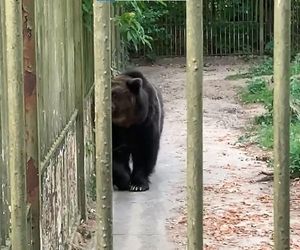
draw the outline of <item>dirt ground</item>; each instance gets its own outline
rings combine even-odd
[[[238,143],[238,138],[245,132],[253,117],[263,111],[262,107],[255,105],[241,105],[237,98],[238,89],[244,85],[246,80],[233,81],[225,80],[226,76],[245,70],[249,66],[242,59],[234,58],[215,58],[206,60],[204,76],[204,123],[203,127],[204,139],[204,237],[205,249],[272,249],[273,218],[272,201],[272,182],[255,182],[261,178],[260,172],[270,172],[265,161],[269,156],[271,152],[266,152],[251,144],[246,145]],[[173,60],[168,67],[161,66],[150,69],[156,75],[156,79],[161,79],[160,85],[162,86],[166,107],[166,118],[172,125],[165,128],[167,144],[176,145],[177,151],[182,163],[181,167],[184,175],[186,153],[185,142],[186,138],[185,123],[186,109],[184,84],[186,77],[182,62]],[[175,215],[169,218],[167,225],[171,239],[176,242],[177,249],[185,249],[186,241],[186,218],[185,185],[179,185],[173,189],[177,196],[178,204]],[[300,249],[300,182],[296,180],[291,183],[291,249]]]
[[[253,117],[264,110],[258,105],[241,106],[236,96],[239,88],[245,84],[245,80],[232,81],[225,80],[226,76],[245,70],[248,66],[246,62],[238,58],[215,58],[205,60],[204,83],[204,123],[203,127],[204,139],[204,236],[205,250],[226,249],[272,249],[272,182],[255,182],[262,177],[261,171],[269,171],[265,161],[271,152],[264,152],[255,145],[238,143],[238,138],[244,134]],[[160,155],[157,168],[159,169],[160,162],[169,162],[170,171],[178,171],[179,175],[166,175],[162,177],[169,179],[169,188],[158,189],[153,192],[165,192],[166,202],[173,205],[166,205],[168,211],[165,220],[165,224],[168,240],[174,244],[170,249],[186,249],[186,207],[185,172],[186,150],[186,117],[185,84],[186,78],[185,59],[166,59],[153,66],[143,66],[139,68],[152,82],[157,83],[161,87],[164,99],[166,116]],[[300,249],[300,182],[296,180],[291,183],[291,249]],[[176,164],[171,164],[174,157]],[[162,249],[156,247],[146,249]],[[134,247],[130,249],[140,249]]]

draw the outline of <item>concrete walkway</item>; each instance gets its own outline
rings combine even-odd
[[[140,193],[120,192],[114,192],[114,249],[119,250],[171,250],[178,249],[170,242],[170,238],[167,233],[167,220],[173,216],[173,211],[180,205],[178,201],[184,199],[177,187],[182,187],[185,177],[183,170],[185,167],[185,151],[182,147],[185,143],[185,104],[181,102],[184,98],[184,91],[181,89],[176,97],[177,88],[172,94],[170,91],[171,82],[169,82],[168,77],[164,77],[166,70],[162,67],[157,67],[154,71],[152,67],[143,67],[141,70],[151,82],[158,84],[162,89],[164,98],[165,112],[165,118],[164,129],[161,141],[161,146],[155,173],[152,175],[150,189],[149,191]],[[181,75],[185,69],[180,69]],[[184,81],[180,80],[182,85],[184,87]],[[178,104],[182,107],[177,108]],[[173,76],[173,72],[169,73]]]
[[[114,192],[114,249],[119,250],[155,250],[168,249],[172,250],[176,248],[169,242],[166,230],[166,221],[170,216],[171,211],[174,206],[172,199],[171,192],[172,182],[177,180],[180,178],[179,173],[175,170],[170,171],[171,166],[177,163],[172,160],[165,161],[161,158],[158,163],[158,168],[152,179],[152,183],[148,192],[139,193],[119,192]],[[164,153],[162,149],[162,154]]]
[[[176,215],[176,209],[181,205],[180,202],[184,200],[184,195],[178,188],[184,186],[185,176],[183,170],[185,167],[185,151],[182,145],[185,145],[185,125],[185,110],[184,106],[177,109],[178,104],[181,106],[184,99],[184,90],[179,90],[180,95],[176,97],[170,90],[171,83],[164,75],[166,71],[164,67],[158,67],[154,71],[152,67],[143,67],[141,70],[151,82],[156,83],[162,88],[166,115],[165,119],[164,128],[161,141],[161,145],[155,172],[151,177],[151,183],[149,191],[139,193],[129,192],[114,192],[113,226],[114,240],[114,250],[173,250],[178,249],[171,241],[171,237],[168,233],[167,227],[169,224],[167,220]],[[92,246],[88,249],[95,249],[95,239],[93,239]],[[184,75],[184,69],[180,69],[180,73]],[[185,82],[179,79],[183,87]],[[173,77],[175,72],[168,73]],[[178,69],[173,70],[178,72]]]

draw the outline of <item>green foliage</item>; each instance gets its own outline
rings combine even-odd
[[[265,51],[264,49],[265,54],[269,56],[273,56],[274,46],[274,41],[272,40],[268,42],[265,46]]]
[[[260,76],[269,75],[273,75],[273,58],[269,57],[267,57],[260,63],[251,67],[249,74],[252,76]]]
[[[255,77],[248,81],[245,90],[244,88],[240,94],[241,100],[246,103],[262,103],[266,109],[265,114],[256,117],[252,131],[254,131],[254,135],[247,137],[246,140],[253,140],[264,148],[271,149],[273,148],[273,93],[268,87],[266,82],[263,78]],[[300,115],[298,111],[291,109],[291,120],[290,143],[290,171],[293,176],[298,176],[300,173]],[[299,77],[300,69],[300,56],[296,55],[291,64],[291,73],[292,75],[290,85],[290,93],[291,101],[296,107],[300,106],[300,81]],[[271,59],[268,59],[263,61],[261,65],[257,65],[250,70],[249,74],[254,75],[274,74],[271,71],[273,63]]]
[[[94,201],[96,201],[96,173],[94,172],[90,178],[88,183],[88,187],[86,188],[88,188],[87,192],[89,197]]]
[[[300,53],[295,56],[293,62],[292,60],[291,69],[291,75],[299,75],[300,73]]]
[[[83,20],[84,26],[90,31],[92,31],[93,27],[93,0],[83,0],[82,4]]]
[[[117,2],[116,6],[118,6],[122,11],[122,13],[114,18],[116,25],[118,25],[120,29],[120,33],[125,46],[129,52],[134,51],[138,51],[139,46],[146,45],[152,51],[152,46],[153,36],[158,34],[164,31],[164,28],[160,28],[157,23],[158,19],[163,15],[167,13],[165,9],[165,3],[161,1],[157,1],[153,2],[149,1],[126,1],[124,2]]]
[[[132,12],[127,12],[122,14],[122,15],[115,18],[116,23],[120,28],[120,32],[124,40],[125,42],[126,40],[127,45],[131,46],[131,45],[135,48],[136,52],[138,50],[138,46],[141,42],[144,46],[146,44],[148,47],[152,49],[150,41],[153,39],[150,36],[146,35],[143,26],[138,21],[136,17],[136,13]]]
[[[291,174],[294,175],[299,175],[300,171],[300,126],[299,122],[297,123],[292,123],[291,126],[290,146],[290,162]]]
[[[259,144],[264,148],[268,149],[272,149],[273,147],[273,141],[274,143],[273,136],[273,128],[272,124],[268,124],[262,123],[258,130],[257,131],[257,139],[256,139]]]
[[[297,123],[291,123],[290,134],[290,171],[292,176],[299,176],[300,172],[300,124],[299,122]],[[255,141],[264,148],[267,149],[273,149],[273,126],[268,124],[268,125],[264,124],[259,127],[257,131],[256,139]]]
[[[273,102],[273,98],[272,91],[268,89],[266,81],[261,78],[257,77],[247,81],[247,85],[246,89],[241,92],[240,97],[241,101],[245,103],[262,103],[269,109],[270,104]]]
[[[226,79],[227,80],[237,80],[241,79],[257,77],[260,76],[273,75],[273,60],[271,57],[267,57],[263,59],[263,61],[257,64],[255,64],[250,68],[249,72],[243,73],[239,73],[227,76]]]

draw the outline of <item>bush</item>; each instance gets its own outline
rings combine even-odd
[[[266,109],[265,114],[255,117],[255,123],[253,124],[252,131],[254,131],[254,135],[248,139],[256,142],[265,149],[273,149],[273,91],[267,86],[267,82],[261,77],[256,77],[260,75],[269,75],[273,74],[273,60],[270,58],[265,60],[259,65],[253,66],[248,74],[254,77],[247,82],[247,85],[240,94],[240,99],[245,103],[262,103]],[[293,60],[291,64],[291,73],[292,75],[290,85],[290,94],[291,102],[295,107],[291,108],[291,118],[290,141],[290,171],[293,176],[300,176],[300,170],[300,114],[298,111],[298,105],[300,108],[300,79],[298,75],[300,72],[300,56],[298,55]]]

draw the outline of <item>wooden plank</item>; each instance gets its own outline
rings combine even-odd
[[[6,65],[7,89],[4,90],[9,104],[4,112],[6,112],[8,117],[8,124],[6,132],[8,135],[8,166],[10,170],[9,176],[11,188],[11,234],[12,250],[24,249],[26,246],[27,238],[26,231],[27,227],[26,210],[26,185],[25,142],[24,96],[23,73],[23,52],[22,29],[22,7],[20,1],[15,1],[5,0],[4,5],[4,12],[5,28],[3,34],[5,36],[4,49],[6,52],[4,59]]]
[[[260,55],[263,55],[264,53],[264,0],[259,0],[259,43]]]
[[[1,151],[0,158],[0,246],[6,245],[7,227],[6,215],[5,194],[4,192],[7,188],[7,182],[6,184],[7,178],[6,173],[7,167],[6,156],[7,154],[5,146],[6,142],[5,137],[5,132],[4,132],[6,128],[5,124],[6,122],[6,118],[5,114],[6,106],[4,91],[5,87],[4,83],[6,83],[5,74],[4,52],[3,47],[4,35],[1,35],[0,38],[0,153]],[[5,30],[4,15],[4,2],[0,0],[0,30]]]
[[[74,4],[74,39],[75,58],[76,58],[74,66],[75,78],[75,94],[76,106],[78,113],[76,124],[76,138],[77,142],[82,142],[77,144],[77,167],[78,189],[78,201],[80,212],[81,219],[86,220],[86,190],[85,183],[84,154],[85,150],[84,145],[84,109],[84,91],[83,58],[83,45],[82,28],[83,26],[81,18],[75,18],[79,16],[82,16],[82,12],[81,8],[82,2],[77,0]]]

